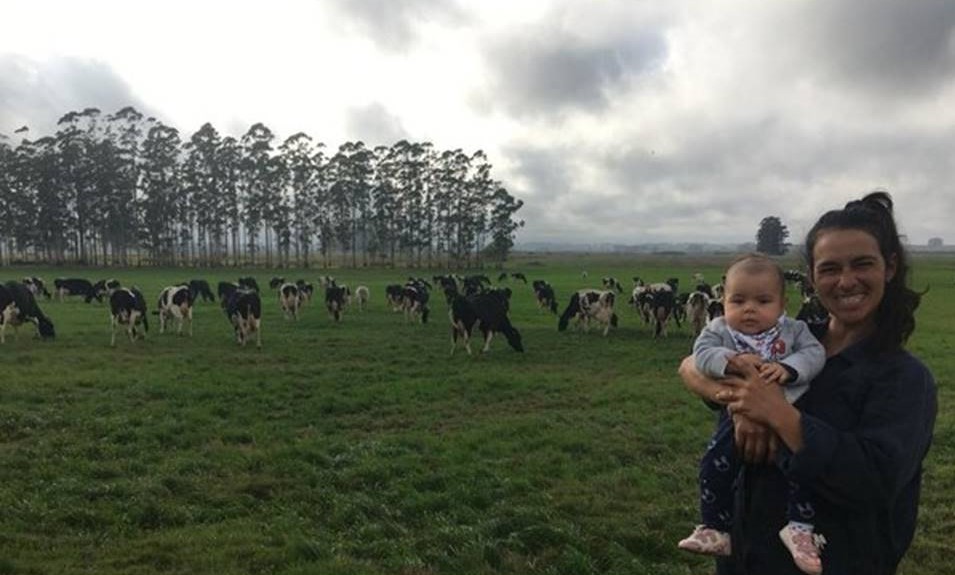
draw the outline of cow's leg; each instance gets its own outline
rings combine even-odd
[[[190,306],[187,310],[186,315],[188,319],[189,323],[189,336],[192,337],[193,335],[193,310]]]
[[[111,346],[115,347],[116,331],[117,326],[118,322],[118,318],[114,315],[111,319]]]
[[[490,343],[494,335],[494,331],[490,330],[484,330],[482,327],[482,331],[484,335],[484,345],[482,349],[482,353],[487,353],[490,347]]]
[[[256,347],[261,349],[261,323],[260,319],[254,318],[251,321],[256,334]]]

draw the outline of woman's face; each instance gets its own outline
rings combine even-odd
[[[859,326],[874,322],[876,312],[884,294],[886,284],[895,274],[895,259],[887,263],[882,256],[876,239],[865,231],[853,229],[831,229],[820,231],[813,249],[813,283],[822,303],[835,320],[846,326]]]

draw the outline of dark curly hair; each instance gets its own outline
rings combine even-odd
[[[920,302],[921,294],[908,287],[910,269],[904,248],[893,215],[893,202],[890,195],[883,191],[874,191],[859,200],[850,201],[843,209],[830,211],[823,214],[807,234],[804,254],[811,274],[814,268],[813,249],[821,232],[832,229],[847,230],[861,230],[872,236],[877,242],[883,259],[888,263],[895,257],[896,272],[885,287],[885,292],[876,312],[876,329],[869,343],[870,350],[877,352],[896,351],[903,346],[915,329],[914,313]]]

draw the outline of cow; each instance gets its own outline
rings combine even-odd
[[[408,282],[402,289],[402,309],[404,310],[406,319],[414,321],[419,318],[422,324],[427,323],[430,312],[428,305],[430,284],[417,280],[413,280]]]
[[[228,296],[241,288],[238,284],[232,282],[220,281],[217,286],[217,291],[220,301],[220,305],[225,306],[225,302]]]
[[[615,290],[619,293],[623,292],[622,286],[616,278],[612,277],[603,277],[601,281],[604,289],[609,290]]]
[[[583,324],[584,331],[589,330],[590,321],[595,320],[605,325],[603,335],[606,336],[609,332],[609,328],[618,326],[618,319],[614,311],[615,295],[613,291],[607,290],[582,289],[572,294],[570,301],[559,320],[558,331],[565,331],[571,318],[576,318],[579,324]]]
[[[347,302],[346,286],[338,286],[333,283],[325,287],[325,301],[330,317],[336,322],[340,321]]]
[[[806,322],[810,327],[816,327],[823,324],[827,324],[829,320],[829,316],[828,311],[824,308],[817,294],[812,294],[804,298],[800,308],[796,315],[796,319]]]
[[[385,289],[386,299],[391,306],[393,311],[396,312],[402,311],[403,307],[403,297],[404,287],[399,284],[388,284]]]
[[[193,307],[196,296],[188,285],[166,286],[160,293],[157,304],[157,309],[153,313],[159,316],[160,334],[165,333],[166,322],[172,319],[177,320],[177,334],[182,336],[183,324],[187,319],[189,323],[189,335],[193,336]]]
[[[552,313],[557,314],[558,306],[553,287],[547,282],[543,280],[534,280],[532,284],[538,304],[538,309],[549,309]]]
[[[93,285],[89,280],[80,278],[56,278],[54,281],[54,290],[58,298],[62,302],[67,296],[82,296],[85,302],[89,303],[95,298],[101,302],[103,297],[94,292]]]
[[[137,338],[145,338],[145,334],[148,330],[148,322],[146,302],[141,292],[135,287],[129,288],[118,288],[112,291],[109,299],[111,315],[111,346],[115,346],[116,330],[119,325],[127,325],[126,330],[131,342],[135,342]],[[141,322],[144,332],[139,335],[137,327]]]
[[[310,302],[314,292],[314,288],[312,284],[302,279],[300,279],[295,282],[299,292],[300,305],[301,303],[303,305]]]
[[[192,279],[187,284],[188,288],[192,296],[194,302],[198,300],[201,297],[203,301],[215,301],[215,296],[212,292],[209,284],[206,280],[200,279]]]
[[[236,340],[240,345],[245,346],[252,333],[256,335],[256,347],[261,349],[261,300],[258,291],[247,289],[237,289],[229,294],[221,301],[223,309],[234,329]]]
[[[360,311],[364,311],[365,307],[368,303],[370,298],[370,292],[368,287],[364,285],[358,285],[355,290],[355,298],[358,307]]]
[[[650,315],[654,323],[654,338],[667,336],[667,324],[676,307],[676,295],[673,290],[663,289],[656,289],[649,292],[650,296],[649,303]]]
[[[53,297],[47,289],[42,279],[34,276],[29,277],[23,277],[22,282],[34,296],[43,295],[48,301]]]
[[[238,278],[238,287],[257,292],[260,291],[259,287],[255,278],[250,276]]]
[[[501,272],[498,277],[498,282],[502,282],[508,279],[509,275],[507,272]]]
[[[278,276],[274,276],[269,280],[269,285],[270,289],[276,289],[280,287],[286,283],[284,277]]]
[[[483,353],[487,353],[494,333],[503,333],[510,345],[515,351],[524,352],[520,332],[511,325],[507,312],[507,300],[503,291],[491,291],[468,297],[457,294],[453,296],[449,313],[452,329],[452,340],[451,355],[456,351],[458,339],[462,340],[468,355],[472,355],[470,339],[476,325],[481,331],[484,339]]]
[[[290,319],[297,320],[298,312],[300,305],[300,293],[297,285],[290,283],[284,283],[279,286],[278,295],[280,306],[286,320]]]
[[[109,279],[101,280],[95,283],[92,288],[98,302],[99,301],[110,296],[112,292],[121,287],[120,281],[112,278]]]
[[[709,322],[718,317],[722,317],[725,311],[724,306],[722,300],[717,300],[715,299],[710,301],[707,307],[707,317]]]
[[[517,281],[521,281],[522,283],[526,285],[527,284],[527,280],[526,275],[520,272],[512,272],[511,274],[511,278]]]
[[[7,326],[13,327],[16,334],[19,326],[26,322],[34,323],[37,328],[37,335],[43,339],[53,339],[55,335],[55,330],[52,322],[40,309],[36,302],[34,294],[24,285],[20,282],[11,281],[0,285],[0,343],[5,343],[5,331]]]
[[[694,337],[698,336],[708,321],[707,316],[707,310],[711,299],[705,292],[699,291],[693,291],[689,296],[686,303],[686,314]]]

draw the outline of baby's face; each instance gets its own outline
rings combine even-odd
[[[727,276],[724,295],[725,321],[730,328],[748,335],[760,333],[774,326],[784,311],[784,301],[778,275],[770,271],[750,272],[734,268]]]

